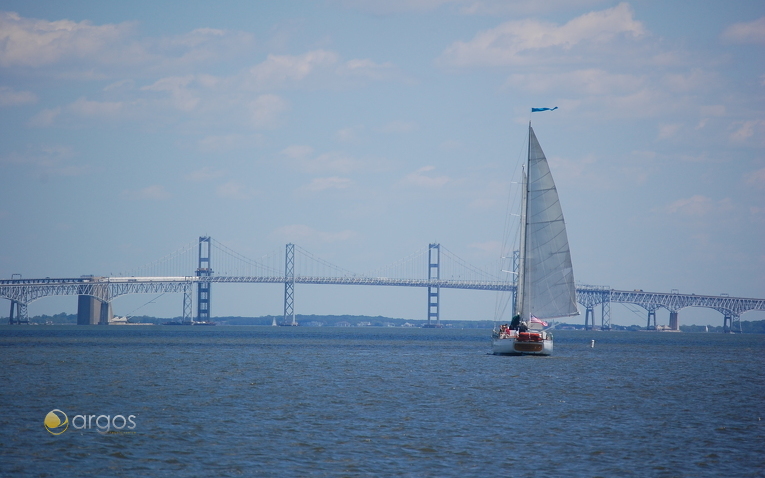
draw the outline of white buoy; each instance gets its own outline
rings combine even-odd
[[[593,340],[595,339],[591,340],[591,348],[594,348],[595,340]]]

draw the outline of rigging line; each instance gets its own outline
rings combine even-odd
[[[500,251],[499,269],[500,281],[504,262],[502,257],[507,257],[514,262],[514,252],[520,239],[520,219],[516,220],[513,216],[522,217],[523,211],[516,215],[512,212],[520,210],[519,199],[522,205],[522,187],[513,187],[523,183],[522,176],[520,183],[511,179],[519,177],[519,168],[523,170],[522,165],[525,165],[528,151],[529,134],[525,132],[523,141],[517,141],[520,145],[513,170],[510,176],[511,180],[508,191]],[[513,293],[498,291],[495,297],[495,321],[499,321],[503,317],[512,298]],[[529,111],[528,125],[532,117]]]
[[[231,259],[240,261],[249,266],[263,269],[263,273],[279,274],[280,268],[269,265],[264,262],[276,259],[274,259],[279,252],[273,252],[261,257],[262,262],[248,257],[228,247],[216,240],[212,239],[215,250],[225,254]],[[239,266],[232,266],[235,268]]]
[[[357,276],[358,274],[348,270],[335,265],[329,262],[315,256],[306,250],[299,246],[295,245],[295,249],[300,253],[306,258],[326,267],[328,267],[335,270],[335,272],[342,272],[346,274],[346,275]]]
[[[455,254],[453,252],[442,246],[442,248],[446,254],[447,258],[450,258],[455,261],[457,265],[461,266],[469,271],[477,274],[482,277],[487,277],[495,279],[500,279],[492,274],[469,263]]]
[[[137,274],[130,274],[133,272],[149,269],[149,268],[158,266],[159,264],[168,262],[170,260],[192,250],[196,243],[190,243],[156,260],[137,267],[132,269],[128,269],[128,271],[120,274],[123,276],[133,276]]]
[[[245,262],[251,265],[255,265],[262,266],[264,265],[257,261],[246,256],[226,246],[215,239],[211,239],[215,248],[219,251],[226,254],[231,257]]]
[[[128,319],[129,318],[133,316],[132,314],[138,310],[151,303],[162,296],[165,295],[166,292],[161,293],[161,294],[142,305],[125,315]]]
[[[367,273],[363,274],[362,277],[377,277],[379,276],[378,272],[383,271],[387,271],[391,269],[403,265],[405,266],[410,265],[414,266],[413,259],[424,256],[424,255],[427,250],[423,248],[395,262],[379,268],[371,270]],[[425,268],[424,264],[422,267]]]

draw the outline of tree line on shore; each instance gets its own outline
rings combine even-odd
[[[426,324],[427,320],[416,320],[378,316],[340,315],[296,315],[296,320],[300,326],[361,326],[394,327],[421,327]],[[267,315],[258,317],[243,317],[239,316],[215,317],[210,319],[220,325],[232,325],[267,326],[284,321],[282,316]],[[62,312],[54,315],[39,315],[29,318],[30,323],[60,325],[77,324],[77,314],[67,314]],[[442,322],[445,327],[458,328],[481,328],[490,329],[494,327],[494,322],[490,320],[450,320]],[[182,317],[168,318],[160,318],[149,316],[136,316],[129,317],[128,321],[134,323],[161,324],[173,321],[180,321]],[[697,333],[701,332],[720,333],[724,332],[723,326],[685,325],[680,325],[680,330],[684,332]],[[765,333],[765,320],[758,321],[741,321],[741,328],[743,333]],[[579,324],[557,323],[553,328],[583,330],[585,325]],[[634,325],[628,326],[612,325],[612,329],[628,331],[644,329],[644,326]],[[8,324],[8,317],[0,319],[0,324]]]

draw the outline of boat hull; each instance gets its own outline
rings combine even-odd
[[[533,355],[548,356],[553,353],[553,339],[548,339],[536,342],[522,341],[512,338],[494,338],[492,341],[492,352],[496,355]]]

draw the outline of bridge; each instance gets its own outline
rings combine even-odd
[[[210,319],[212,284],[233,283],[284,283],[284,324],[296,326],[294,302],[296,284],[366,285],[427,288],[427,325],[433,327],[440,326],[440,289],[466,289],[510,292],[514,297],[515,286],[505,268],[517,269],[517,253],[490,266],[481,268],[469,264],[439,244],[433,244],[395,263],[377,270],[359,274],[338,267],[293,244],[287,244],[283,254],[276,252],[255,260],[246,257],[205,235],[197,243],[188,245],[157,261],[116,276],[83,276],[75,278],[26,279],[15,276],[8,280],[0,280],[0,297],[11,300],[9,324],[28,323],[27,307],[29,303],[47,296],[78,295],[78,324],[108,324],[112,317],[111,302],[117,297],[128,294],[163,293],[182,293],[182,322],[189,324],[207,323]],[[740,318],[745,311],[765,309],[765,299],[690,294],[647,292],[642,290],[620,291],[604,286],[578,285],[577,300],[585,309],[585,329],[596,328],[594,313],[597,306],[601,309],[600,329],[611,329],[611,303],[635,304],[647,310],[647,329],[656,329],[656,309],[665,308],[670,312],[670,330],[679,330],[678,312],[687,307],[709,308],[722,313],[724,331],[741,331]],[[196,317],[193,313],[193,298],[196,289]],[[219,272],[213,273],[213,262]]]

